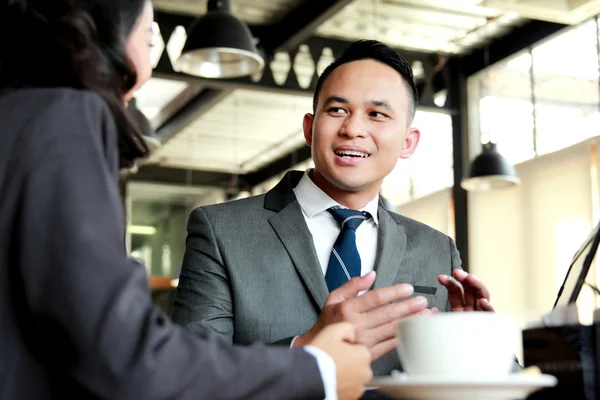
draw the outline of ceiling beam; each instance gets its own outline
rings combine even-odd
[[[543,40],[559,32],[567,27],[567,25],[549,22],[535,20],[531,20],[513,29],[505,35],[494,40],[469,54],[462,57],[461,64],[463,69],[462,73],[466,77],[473,75],[491,65],[532,46],[538,42]],[[486,51],[487,55],[488,60],[486,60]]]
[[[261,46],[267,54],[271,54],[277,50],[290,50],[299,46],[303,41],[312,36],[315,30],[324,22],[332,17],[353,1],[351,0],[305,0],[278,22],[268,26],[259,26],[253,27],[253,33],[259,40]]]
[[[196,85],[188,85],[185,89],[160,110],[151,120],[152,127],[155,130],[162,126],[179,112],[185,105],[199,94],[203,89],[203,87]]]
[[[305,0],[294,9],[277,22],[269,25],[248,25],[254,37],[258,39],[260,47],[269,55],[280,49],[294,49],[302,42],[313,35],[318,26],[329,19],[354,0]],[[165,44],[167,43],[175,27],[181,26],[188,29],[197,17],[161,11],[156,11],[155,20],[161,28]],[[163,27],[173,27],[170,29],[163,30]]]
[[[310,158],[311,156],[311,147],[307,146],[299,148],[268,164],[259,170],[255,172],[244,175],[243,179],[245,183],[251,187],[253,187],[265,181],[270,178],[283,172]]]
[[[231,93],[232,89],[222,89],[204,88],[195,96],[186,103],[159,128],[156,132],[157,138],[164,144],[187,126],[207,112]]]
[[[203,171],[179,168],[158,166],[160,165],[146,164],[148,165],[141,165],[135,173],[129,175],[128,180],[131,181],[170,184],[185,186],[200,186],[205,187],[209,186],[223,188],[227,187],[229,183],[233,181],[233,174],[221,172]]]
[[[278,69],[269,62],[265,65],[261,78],[254,80],[249,77],[230,79],[209,79],[192,76],[174,71],[170,63],[160,63],[154,71],[155,77],[186,82],[191,85],[209,87],[227,90],[241,89],[273,92],[292,95],[313,97],[319,76],[317,69],[314,69],[308,85],[301,86],[297,75],[293,68],[293,61],[300,48],[295,48],[290,51],[286,51],[290,60],[290,69],[283,81],[277,79]],[[419,93],[419,102],[422,107],[428,108],[439,109],[434,100],[433,76],[435,67],[438,61],[438,55],[434,54],[408,50],[397,50],[409,63],[420,62],[424,69],[425,73],[418,85]],[[307,45],[315,68],[325,49],[330,49],[334,56],[341,54],[352,42],[338,39],[313,36],[302,41],[302,45]]]

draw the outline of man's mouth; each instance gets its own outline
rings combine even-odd
[[[358,151],[340,150],[336,151],[335,150],[335,154],[340,157],[345,158],[367,158],[371,155],[370,154]]]

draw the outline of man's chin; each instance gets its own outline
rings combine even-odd
[[[365,179],[357,179],[357,177],[350,178],[340,178],[329,180],[337,189],[350,193],[355,193],[360,192],[364,190],[373,183]]]
[[[356,169],[349,171],[332,169],[324,173],[320,170],[318,174],[322,176],[314,180],[318,186],[322,186],[323,183],[332,190],[349,193],[357,193],[365,190],[377,182],[374,178],[370,178],[357,173]],[[317,182],[323,180],[325,182]]]

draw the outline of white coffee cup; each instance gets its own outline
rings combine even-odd
[[[516,318],[510,315],[488,312],[449,312],[438,314],[408,317],[396,323],[397,349],[404,371],[411,375],[430,375],[451,377],[485,378],[502,376],[510,373],[514,364],[514,355],[519,339],[520,332]]]

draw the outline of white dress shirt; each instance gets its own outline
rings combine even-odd
[[[341,226],[327,210],[331,207],[340,205],[321,190],[312,180],[309,176],[311,170],[307,170],[301,180],[293,190],[300,205],[309,230],[312,235],[314,245],[321,268],[325,276],[333,247],[341,230]],[[379,194],[363,208],[358,211],[367,211],[372,217],[364,222],[356,230],[356,242],[361,261],[361,276],[365,275],[374,269],[377,248],[378,234],[378,214],[377,216]]]
[[[312,170],[307,170],[298,184],[293,190],[302,210],[305,221],[312,236],[319,263],[324,276],[327,270],[330,256],[334,245],[341,230],[341,226],[327,210],[331,207],[341,205],[324,193],[312,180],[309,175]],[[374,269],[377,247],[378,207],[379,197],[378,195],[359,211],[365,211],[372,215],[370,219],[363,222],[356,231],[356,242],[361,261],[361,276],[365,275]],[[337,392],[336,371],[334,361],[323,351],[309,345],[303,348],[317,358],[324,385],[327,400],[337,400]],[[292,347],[296,338],[291,343]]]

